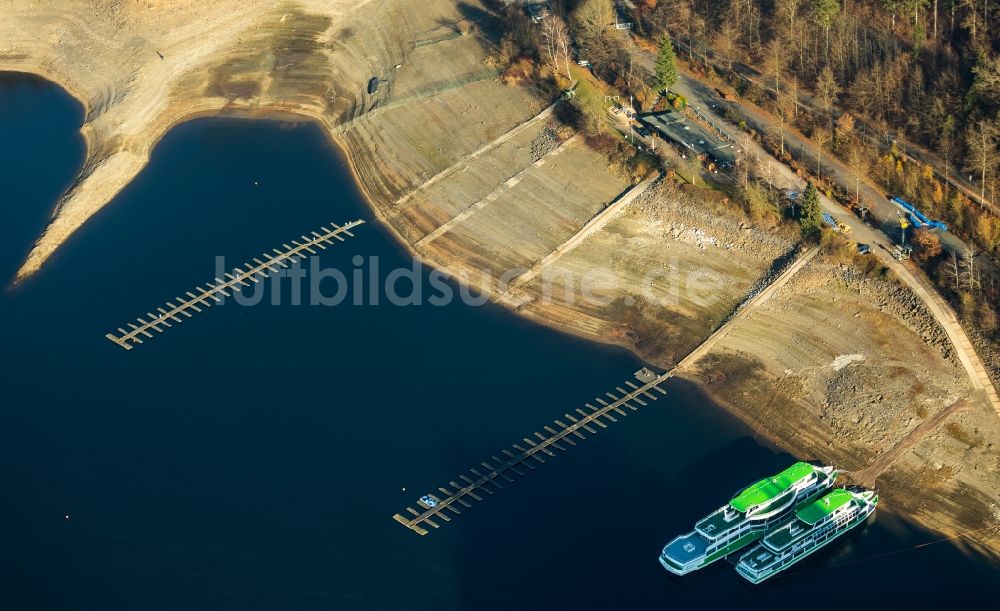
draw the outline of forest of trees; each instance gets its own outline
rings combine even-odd
[[[635,34],[657,45],[665,33],[679,43],[678,53],[690,59],[707,58],[733,72],[738,63],[753,67],[770,87],[784,92],[745,91],[746,83],[734,78],[742,92],[821,140],[829,140],[836,154],[868,175],[878,178],[879,151],[869,142],[892,137],[920,144],[940,156],[939,166],[973,179],[974,189],[989,202],[995,200],[1000,182],[1000,0],[629,0],[550,0],[555,19],[567,35],[563,38],[591,61],[598,75],[618,90],[636,95],[642,103],[655,96],[656,81],[638,70],[634,37],[607,27],[622,14],[635,23]],[[938,201],[920,201],[945,216],[968,201],[947,202],[952,193],[942,193]],[[958,230],[976,238],[978,218],[963,219],[961,215],[948,219]],[[804,112],[793,100],[807,91],[826,117]],[[517,39],[537,36],[526,17]],[[853,115],[837,125],[838,107]],[[866,142],[850,131],[865,125]],[[923,168],[902,168],[919,176]],[[885,186],[920,187],[907,179],[906,184]],[[924,194],[911,190],[904,194],[915,198]],[[564,47],[566,64],[571,49]]]
[[[731,83],[739,94],[772,112],[781,127],[781,134],[762,134],[779,156],[790,162],[782,131],[795,126],[820,147],[808,170],[815,174],[822,154],[839,157],[860,180],[871,179],[887,192],[909,198],[931,216],[945,220],[956,234],[970,241],[974,249],[1000,262],[1000,216],[976,205],[977,200],[996,201],[1000,185],[1000,0],[601,0],[549,0],[554,16],[536,27],[515,4],[505,8],[510,25],[505,45],[521,63],[521,73],[533,61],[537,76],[565,87],[571,80],[572,55],[591,61],[593,73],[616,93],[635,96],[638,104],[648,109],[671,76],[662,59],[673,54],[712,77]],[[915,235],[916,257],[946,290],[950,285],[964,314],[993,323],[980,325],[989,336],[1000,332],[988,303],[1000,301],[997,287],[971,281],[972,272],[956,273],[959,263],[941,250],[932,233]],[[972,178],[973,198],[949,185],[935,169],[943,169],[948,178]],[[930,165],[916,162],[905,154],[909,141],[931,151]],[[658,51],[654,75],[641,68],[639,53]],[[632,33],[608,27],[623,17],[635,25]],[[598,111],[577,103],[583,114],[597,117]],[[664,35],[673,40],[673,48],[664,52]],[[818,185],[830,190],[819,175]]]
[[[798,80],[827,102],[832,98],[866,118],[907,133],[913,140],[956,155],[966,155],[972,167],[980,165],[974,158],[975,138],[980,120],[996,125],[1000,104],[1000,3],[995,0],[729,0],[638,0],[634,14],[641,31],[656,32],[668,31],[698,52],[711,51],[724,62],[742,61],[779,80]]]
[[[740,94],[770,110],[780,125],[795,126],[810,137],[817,148],[817,165],[823,149],[845,162],[859,180],[870,178],[888,192],[913,201],[933,217],[944,219],[956,234],[968,241],[971,250],[964,255],[944,253],[935,234],[918,230],[912,236],[915,257],[970,322],[995,341],[1000,339],[996,313],[1000,295],[994,275],[981,281],[971,256],[984,252],[1000,265],[1000,215],[977,205],[979,201],[996,202],[1000,184],[1000,0],[652,0],[636,0],[632,13],[639,35],[655,37],[667,32],[679,43],[681,55],[732,84]],[[922,164],[904,154],[909,141],[931,151]],[[768,134],[774,150],[787,159],[783,134]],[[963,180],[976,194],[973,198],[950,185],[945,178]],[[742,66],[753,68],[752,79],[743,78],[747,71]]]
[[[1000,0],[728,0],[638,0],[633,11],[639,30],[653,36],[666,31],[683,43],[690,58],[708,57],[732,70],[735,62],[754,67],[770,87],[784,91],[785,95],[770,93],[769,107],[778,114],[787,114],[809,133],[816,131],[837,140],[833,125],[836,105],[874,129],[865,135],[883,139],[902,136],[939,154],[942,166],[972,177],[979,194],[992,202],[1000,185]],[[841,144],[841,157],[871,173],[876,171],[877,156],[859,143]],[[799,117],[802,111],[793,101],[800,92],[809,91],[827,117]],[[951,220],[961,229],[975,235],[975,218],[965,225],[961,216]],[[762,98],[764,92],[748,92]]]

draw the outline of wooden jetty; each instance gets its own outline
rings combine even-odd
[[[136,323],[127,323],[128,329],[118,327],[118,334],[108,333],[107,338],[126,350],[131,350],[135,344],[143,344],[142,336],[148,339],[154,337],[150,331],[160,332],[176,323],[180,323],[203,309],[222,302],[226,297],[252,282],[257,283],[279,268],[287,268],[289,264],[305,258],[306,253],[313,255],[336,242],[344,242],[346,237],[353,237],[352,229],[363,224],[364,220],[356,220],[341,226],[333,223],[330,228],[321,227],[319,232],[313,231],[309,235],[282,245],[282,249],[273,249],[272,254],[265,253],[251,262],[236,267],[224,274],[224,278],[216,278],[205,286],[185,293],[186,297],[177,297],[173,302],[167,301],[165,306],[136,319]]]
[[[440,487],[436,490],[441,494],[430,493],[420,498],[416,504],[421,508],[406,507],[407,516],[396,514],[392,518],[422,536],[429,532],[425,527],[439,528],[438,521],[449,522],[452,516],[462,513],[460,507],[471,507],[469,500],[482,501],[481,493],[492,494],[503,487],[502,482],[514,482],[512,475],[522,476],[545,461],[545,456],[554,457],[553,449],[562,451],[586,438],[585,433],[596,434],[599,428],[607,428],[607,422],[618,422],[616,417],[622,417],[667,393],[658,386],[671,376],[672,372],[659,375],[645,367],[634,374],[639,384],[629,381],[609,392],[586,405],[586,409],[576,409],[576,415],[565,414],[551,425],[542,427],[547,434],[536,432],[511,446],[514,450],[502,449],[503,458],[496,456],[470,469],[471,477],[463,474],[458,477],[461,482],[449,481],[450,488]]]
[[[623,416],[638,409],[635,404],[646,406],[644,399],[656,400],[658,396],[651,391],[667,394],[658,386],[681,371],[693,365],[706,354],[742,320],[783,286],[818,253],[818,247],[813,247],[801,252],[781,273],[758,292],[752,295],[701,344],[667,372],[658,375],[646,367],[634,373],[641,386],[629,381],[624,383],[629,388],[616,387],[616,393],[607,393],[593,402],[599,405],[586,404],[589,411],[576,409],[577,417],[566,413],[564,417],[568,423],[558,419],[554,421],[556,426],[543,426],[548,435],[535,432],[533,439],[523,438],[524,445],[513,444],[514,452],[506,449],[501,452],[505,458],[492,457],[492,462],[480,462],[484,470],[470,469],[472,476],[460,475],[461,483],[449,481],[451,488],[439,487],[440,497],[432,492],[420,498],[416,504],[422,509],[406,508],[407,516],[396,514],[393,519],[421,535],[427,534],[426,525],[436,529],[440,526],[435,520],[446,522],[461,511],[458,506],[472,507],[468,500],[482,501],[481,492],[492,494],[503,486],[499,481],[513,482],[512,474],[523,476],[526,472],[521,467],[533,470],[537,463],[545,463],[543,455],[556,456],[550,448],[562,451],[567,448],[562,444],[576,445],[574,438],[585,439],[583,431],[594,434],[598,431],[590,425],[606,428],[606,421],[617,422],[616,416]]]

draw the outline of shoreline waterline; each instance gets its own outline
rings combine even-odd
[[[322,117],[305,109],[270,108],[248,109],[230,107],[215,110],[211,109],[198,110],[184,115],[158,130],[145,156],[140,172],[149,164],[150,154],[168,133],[180,126],[201,119],[228,119],[246,121],[263,121],[279,123],[313,124],[322,131],[331,150],[348,170],[369,211],[380,226],[392,236],[397,245],[412,257],[428,267],[439,271],[455,281],[463,284],[462,276],[454,271],[436,264],[422,255],[393,225],[387,222],[369,189],[360,179],[355,162],[347,152],[346,144],[336,136],[336,128]],[[518,316],[525,317],[543,326],[596,343],[623,348],[631,352],[641,360],[646,360],[634,351],[634,347],[625,341],[596,337],[570,325],[524,316],[517,306],[489,294],[490,301]],[[83,108],[84,120],[90,114],[90,107],[87,100],[53,76],[43,72],[19,71],[0,68],[0,75],[23,75],[41,80],[58,87],[79,102]],[[9,283],[9,289],[24,283],[44,268],[46,259],[38,267],[24,273],[20,270]],[[86,147],[83,166],[90,160],[93,152],[92,142],[89,138],[86,119],[79,130]],[[55,219],[67,190],[53,206],[51,217]],[[111,199],[130,183],[126,182],[115,193]],[[662,368],[663,365],[647,361],[649,365]],[[39,235],[32,248],[42,239]],[[477,288],[464,282],[469,289]],[[67,239],[79,231],[70,234]]]
[[[169,133],[182,126],[200,120],[262,121],[273,124],[311,125],[323,135],[322,139],[341,167],[346,168],[365,205],[365,209],[400,250],[429,269],[439,272],[474,293],[481,288],[464,281],[462,275],[423,256],[384,216],[368,186],[361,181],[355,160],[349,153],[346,142],[338,137],[338,126],[330,124],[324,117],[305,108],[280,108],[274,107],[251,109],[230,106],[222,108],[206,108],[185,114],[158,129],[139,172],[117,190],[113,199],[125,188],[148,166],[152,152]],[[622,339],[595,336],[571,324],[523,313],[519,307],[489,291],[484,291],[492,305],[498,306],[513,315],[544,328],[554,330],[595,344],[627,350],[633,357],[649,366],[665,369],[671,365],[649,360],[637,352],[634,345]],[[714,401],[717,406],[739,420],[775,447],[784,449],[783,441],[771,435],[752,419],[743,417],[738,409],[713,393],[707,384],[690,374],[680,373],[678,377],[696,386]],[[0,70],[0,74],[20,75],[41,80],[58,88],[80,103],[84,109],[84,120],[90,114],[89,105],[70,89],[42,72]],[[85,141],[86,150],[83,167],[85,167],[93,152],[87,135],[86,120],[79,130]],[[972,547],[985,557],[1000,557],[988,546],[973,542]],[[8,287],[9,292],[42,269],[38,268],[24,278],[16,277]],[[935,530],[950,536],[958,534],[947,529]],[[52,210],[54,218],[62,197]],[[95,212],[99,214],[107,207],[110,201]],[[884,504],[883,510],[891,510],[891,505]],[[66,237],[78,235],[78,230]]]
[[[566,354],[555,352],[557,358],[574,359],[573,351],[585,351],[586,357],[564,368],[556,359],[534,364],[543,370],[517,370],[515,361],[533,358],[515,347],[501,358],[484,354],[503,337],[441,338],[459,358],[448,371],[426,370],[427,382],[409,382],[384,394],[383,403],[370,406],[362,396],[344,402],[336,394],[349,392],[351,375],[359,375],[369,385],[388,385],[380,370],[395,379],[419,354],[420,342],[398,342],[390,335],[356,336],[370,344],[354,357],[329,326],[345,324],[346,310],[280,312],[263,308],[204,314],[189,327],[173,331],[142,350],[120,355],[94,331],[135,307],[148,307],[166,286],[181,288],[200,279],[203,262],[197,255],[163,281],[146,278],[171,270],[145,266],[157,256],[153,253],[135,253],[138,260],[118,273],[102,272],[96,286],[107,288],[116,277],[148,285],[112,292],[114,311],[86,315],[81,323],[61,324],[58,329],[69,333],[68,344],[37,338],[39,351],[87,349],[81,356],[104,369],[123,371],[109,380],[107,403],[53,410],[59,389],[41,388],[30,398],[16,394],[5,418],[15,418],[8,432],[38,438],[38,450],[11,443],[8,452],[30,466],[43,464],[67,484],[51,485],[56,501],[37,505],[17,498],[14,516],[41,522],[68,550],[55,565],[67,562],[79,572],[72,559],[95,541],[107,547],[100,557],[165,557],[179,564],[200,551],[208,558],[186,569],[209,578],[211,588],[200,595],[218,598],[221,590],[239,591],[249,574],[277,575],[268,580],[305,598],[311,589],[326,593],[333,581],[355,575],[330,559],[348,549],[363,574],[386,569],[380,556],[399,556],[399,562],[390,564],[401,591],[437,597],[454,588],[457,606],[484,609],[505,602],[512,595],[500,593],[498,603],[484,603],[479,592],[498,561],[518,556],[517,547],[541,536],[570,536],[587,523],[584,513],[614,516],[610,523],[591,530],[586,546],[560,539],[573,553],[538,564],[528,558],[525,570],[508,567],[523,592],[531,592],[531,572],[544,581],[570,576],[588,565],[610,572],[617,563],[640,572],[615,572],[613,582],[638,588],[651,608],[660,596],[708,595],[715,584],[728,589],[736,577],[721,569],[678,584],[666,580],[656,562],[656,550],[728,491],[788,459],[747,441],[746,428],[699,396],[686,397],[682,383],[671,387],[670,405],[645,407],[634,420],[628,418],[525,479],[426,538],[415,537],[390,520],[390,514],[413,500],[413,491],[438,485],[575,404],[589,393],[626,378],[635,357],[598,349],[593,341],[573,343],[527,316],[510,317],[509,309],[490,306],[482,317],[487,324],[526,329],[525,337],[542,336],[541,344],[566,344]],[[152,205],[141,210],[137,206],[170,180],[164,172],[181,161],[194,144],[256,131],[209,120],[208,124],[188,126],[155,157],[156,166],[123,195],[129,205],[115,206],[95,218],[96,237],[105,238],[127,228],[140,229],[132,221],[145,218],[174,220],[164,247],[177,237],[211,232],[185,226],[194,220],[183,213],[169,214]],[[33,303],[34,294],[63,297],[50,308],[59,313],[68,296],[90,309],[102,301],[74,292],[90,285],[86,282],[68,282],[70,273],[104,257],[93,234],[86,238],[73,241],[71,256],[63,257],[14,301]],[[314,363],[281,360],[274,379],[258,375],[261,396],[237,393],[227,399],[226,384],[236,385],[246,365],[257,362],[239,352],[283,353],[317,343]],[[197,374],[194,367],[182,361],[200,357],[216,371],[204,376],[204,383],[220,386],[202,408],[156,404],[157,393],[172,397],[173,376]],[[344,472],[356,455],[347,451],[352,434],[370,435],[369,426],[390,436],[372,439],[382,447],[401,446],[399,463],[366,454],[359,463],[368,465],[365,479]],[[693,476],[725,467],[735,475],[702,491],[684,508],[665,505],[672,495],[689,490]],[[263,236],[273,231],[280,240],[290,228],[306,229],[311,220],[292,217],[283,228],[269,229],[264,222],[255,223],[256,231],[230,250],[271,246]],[[546,384],[565,384],[563,393],[520,398],[521,407],[507,404],[520,395],[501,385],[506,369],[528,390]],[[872,538],[886,536],[880,523],[832,552],[830,557],[873,553]],[[442,331],[461,327],[458,310],[426,320],[412,311],[392,332],[417,323]],[[258,204],[228,205],[226,214],[204,210],[212,227],[225,227],[227,214],[256,214]],[[305,555],[309,561],[288,574],[263,559]],[[177,581],[173,587],[183,589],[199,586],[184,572],[172,567],[163,574]],[[66,506],[72,518],[60,526],[46,525],[46,514]],[[783,591],[809,582],[801,577],[757,595],[765,600]],[[12,491],[32,490],[19,467],[14,467]],[[444,410],[421,396],[445,398],[456,394],[462,400]],[[310,137],[311,126],[296,132],[305,150],[326,138]],[[75,374],[60,385],[85,384],[86,393],[96,389],[84,374]],[[625,512],[617,513],[601,499],[623,494]],[[221,564],[234,564],[243,575],[222,579],[218,574]],[[46,433],[28,412],[40,412],[56,431]],[[350,547],[342,537],[344,529],[367,533]],[[161,582],[149,576],[128,587],[137,592]],[[375,591],[338,583],[339,591],[375,596]],[[248,174],[238,173],[219,184],[228,192]],[[433,567],[411,582],[412,565],[426,562]],[[288,199],[302,201],[301,209],[317,211],[321,206],[304,202],[309,190]],[[305,396],[316,404],[295,405],[300,386],[311,389]],[[236,144],[199,156],[199,160],[240,149]],[[91,420],[110,429],[77,433]],[[81,466],[50,464],[64,456],[83,462]],[[43,539],[36,554],[45,559],[53,550]],[[205,354],[190,354],[192,337],[205,347]],[[409,425],[417,432],[412,437],[389,432]],[[679,470],[650,471],[676,459]],[[167,477],[175,470],[191,480],[179,483]],[[305,477],[282,483],[296,469],[305,471]],[[31,387],[29,381],[15,381],[15,393]],[[303,527],[289,531],[281,530],[291,521],[303,522]],[[357,319],[369,326],[386,324],[377,319]],[[343,422],[348,417],[361,419],[361,428]],[[106,577],[108,567],[101,564],[94,577]],[[204,483],[193,477],[202,471],[212,476]],[[330,254],[346,261],[354,251]],[[354,529],[342,519],[345,514],[358,523]],[[489,394],[499,394],[507,400],[490,402]],[[632,526],[620,520],[635,511]],[[495,408],[507,422],[487,415]],[[176,466],[189,453],[193,464]],[[28,315],[31,309],[12,309],[13,314]],[[345,507],[358,504],[362,509],[351,514]],[[371,488],[357,488],[367,480],[375,480]],[[617,550],[614,558],[605,557],[603,550]],[[188,517],[198,519],[192,527],[182,522]],[[213,168],[212,173],[231,172],[231,168]],[[30,427],[16,418],[22,410]],[[608,595],[609,588],[602,588],[597,601]],[[737,588],[726,592],[735,597],[743,596]],[[135,469],[125,463],[138,456]],[[118,420],[128,425],[121,429],[113,428]],[[387,248],[401,250],[394,239]],[[319,210],[319,216],[330,217],[329,210]],[[108,252],[119,251],[116,239]],[[388,607],[386,598],[371,598]],[[9,553],[20,550],[20,538]],[[121,243],[142,244],[141,238]],[[191,505],[214,504],[218,509]],[[324,375],[334,384],[317,380]],[[253,336],[243,342],[241,332]],[[461,361],[483,361],[464,366]],[[212,137],[199,135],[214,129]]]

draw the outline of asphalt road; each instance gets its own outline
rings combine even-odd
[[[932,151],[870,125],[862,119],[855,116],[856,125],[863,136],[873,142],[882,142],[882,135],[895,140],[902,154],[914,161],[931,167],[938,176],[962,192],[976,202],[981,202],[996,214],[1000,214],[1000,210],[991,197],[981,198],[981,185],[946,164],[943,157]],[[732,62],[732,71],[739,77],[770,91],[774,91],[774,84],[751,67],[739,62]],[[800,88],[795,91],[798,107],[814,112],[822,112],[822,105],[808,92]],[[832,113],[836,119],[844,113],[841,109],[834,105]],[[726,70],[719,61],[712,59],[718,71]],[[787,86],[783,82],[779,84],[781,91],[788,92]],[[709,54],[713,59],[718,55],[709,49]],[[680,47],[686,48],[682,42],[676,41]]]
[[[679,70],[680,79],[671,89],[686,97],[690,105],[709,118],[731,138],[742,146],[746,145],[741,129],[726,120],[727,109],[736,115],[742,117],[749,127],[762,134],[776,133],[776,122],[769,114],[749,104],[723,100],[713,87],[700,81],[685,71]],[[860,200],[869,210],[870,222],[879,229],[885,237],[876,243],[900,241],[900,228],[898,214],[902,210],[889,200],[887,194],[879,190],[876,186],[862,178],[860,182]],[[816,170],[816,147],[806,136],[793,129],[785,129],[785,144],[791,155],[804,167]],[[846,192],[855,193],[858,186],[855,175],[844,163],[825,152],[822,156],[822,174]],[[962,239],[950,232],[935,230],[945,250],[962,255],[970,248]],[[759,147],[750,145],[752,159],[772,160],[775,171],[788,167]],[[1000,277],[1000,271],[987,257],[979,256],[976,261],[984,272]],[[642,65],[652,73],[656,54],[642,53]],[[789,188],[801,188],[801,180],[796,180],[797,185]],[[838,213],[844,211],[843,207],[837,206]]]
[[[922,300],[948,336],[975,390],[983,393],[995,412],[1000,416],[1000,398],[983,364],[949,305],[911,261],[902,262],[893,258],[894,240],[899,234],[896,212],[899,208],[871,185],[861,182],[861,197],[868,205],[877,221],[869,225],[821,193],[820,200],[824,210],[849,227],[851,237],[859,243],[869,244],[875,257],[888,267]],[[746,147],[747,157],[759,164],[771,164],[773,184],[779,189],[802,190],[806,182],[788,166],[774,158],[758,142],[745,138],[738,138],[740,130],[724,121],[725,104],[733,104],[720,99],[713,89],[687,74],[681,73],[680,81],[672,89],[688,98],[689,103],[696,106],[742,147]],[[849,184],[853,189],[854,175],[837,160],[830,160],[829,164],[824,166],[824,173],[845,188]],[[758,131],[763,131],[772,125],[772,119],[761,111],[739,105],[738,109],[748,122],[759,126]],[[815,154],[807,139],[799,133],[788,133],[785,144],[800,148],[802,155]],[[965,252],[965,244],[953,234],[938,231],[944,245],[959,252]]]

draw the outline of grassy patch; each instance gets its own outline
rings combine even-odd
[[[583,107],[592,107],[604,113],[615,104],[605,98],[609,95],[618,95],[608,85],[594,76],[586,69],[572,64],[570,71],[577,84],[574,90],[574,95]]]

